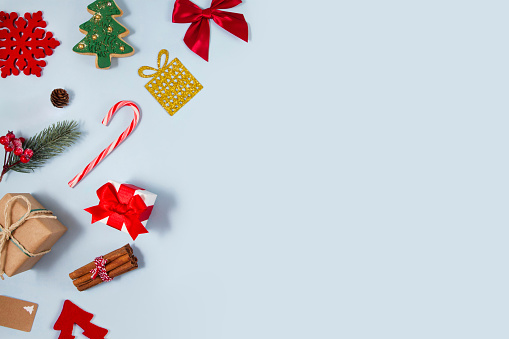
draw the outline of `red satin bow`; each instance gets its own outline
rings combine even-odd
[[[189,48],[205,60],[208,61],[208,56],[210,36],[210,28],[209,19],[213,19],[216,24],[244,41],[248,42],[248,26],[246,20],[242,14],[223,11],[219,9],[228,9],[237,6],[243,2],[240,0],[213,0],[210,8],[203,10],[189,0],[176,0],[173,11],[172,20],[175,23],[192,23],[184,36],[184,41]]]
[[[107,224],[121,231],[123,223],[134,241],[140,233],[148,233],[140,220],[140,216],[147,208],[142,198],[138,195],[134,195],[135,191],[122,185],[117,193],[113,184],[108,183],[97,189],[97,194],[100,200],[99,205],[87,208],[86,211],[92,214],[92,223],[94,223],[108,217]]]

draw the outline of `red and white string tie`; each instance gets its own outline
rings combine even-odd
[[[100,277],[102,281],[107,282],[114,280],[108,274],[105,267],[107,260],[105,259],[101,256],[95,258],[94,262],[96,266],[95,268],[90,271],[92,280],[96,278],[98,276]]]

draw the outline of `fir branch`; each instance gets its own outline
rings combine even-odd
[[[14,164],[9,169],[17,172],[26,173],[34,172],[34,169],[41,167],[49,160],[65,151],[65,149],[75,143],[81,134],[78,129],[78,122],[73,120],[74,121],[62,121],[54,124],[46,128],[37,135],[26,140],[22,147],[28,148],[33,150],[34,154],[28,163],[24,163],[18,162],[18,157],[11,153],[7,164]]]

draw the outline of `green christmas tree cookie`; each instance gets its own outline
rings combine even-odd
[[[93,16],[90,20],[79,26],[80,32],[87,35],[80,42],[73,47],[73,51],[81,54],[90,55],[96,55],[96,67],[102,69],[108,69],[111,65],[111,57],[124,57],[131,56],[134,52],[134,48],[121,39],[128,35],[129,31],[123,26],[115,20],[115,17],[120,17],[123,13],[114,0],[96,0],[86,8]]]

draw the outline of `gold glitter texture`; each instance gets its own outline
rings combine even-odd
[[[158,59],[158,69],[147,66],[141,67],[138,72],[141,77],[148,78],[154,78],[145,85],[146,88],[166,111],[172,116],[198,93],[203,87],[197,80],[177,58],[169,62],[169,52],[164,49],[159,52]],[[161,63],[163,54],[165,57],[165,63],[161,68]],[[150,71],[154,74],[145,74],[144,71]]]

